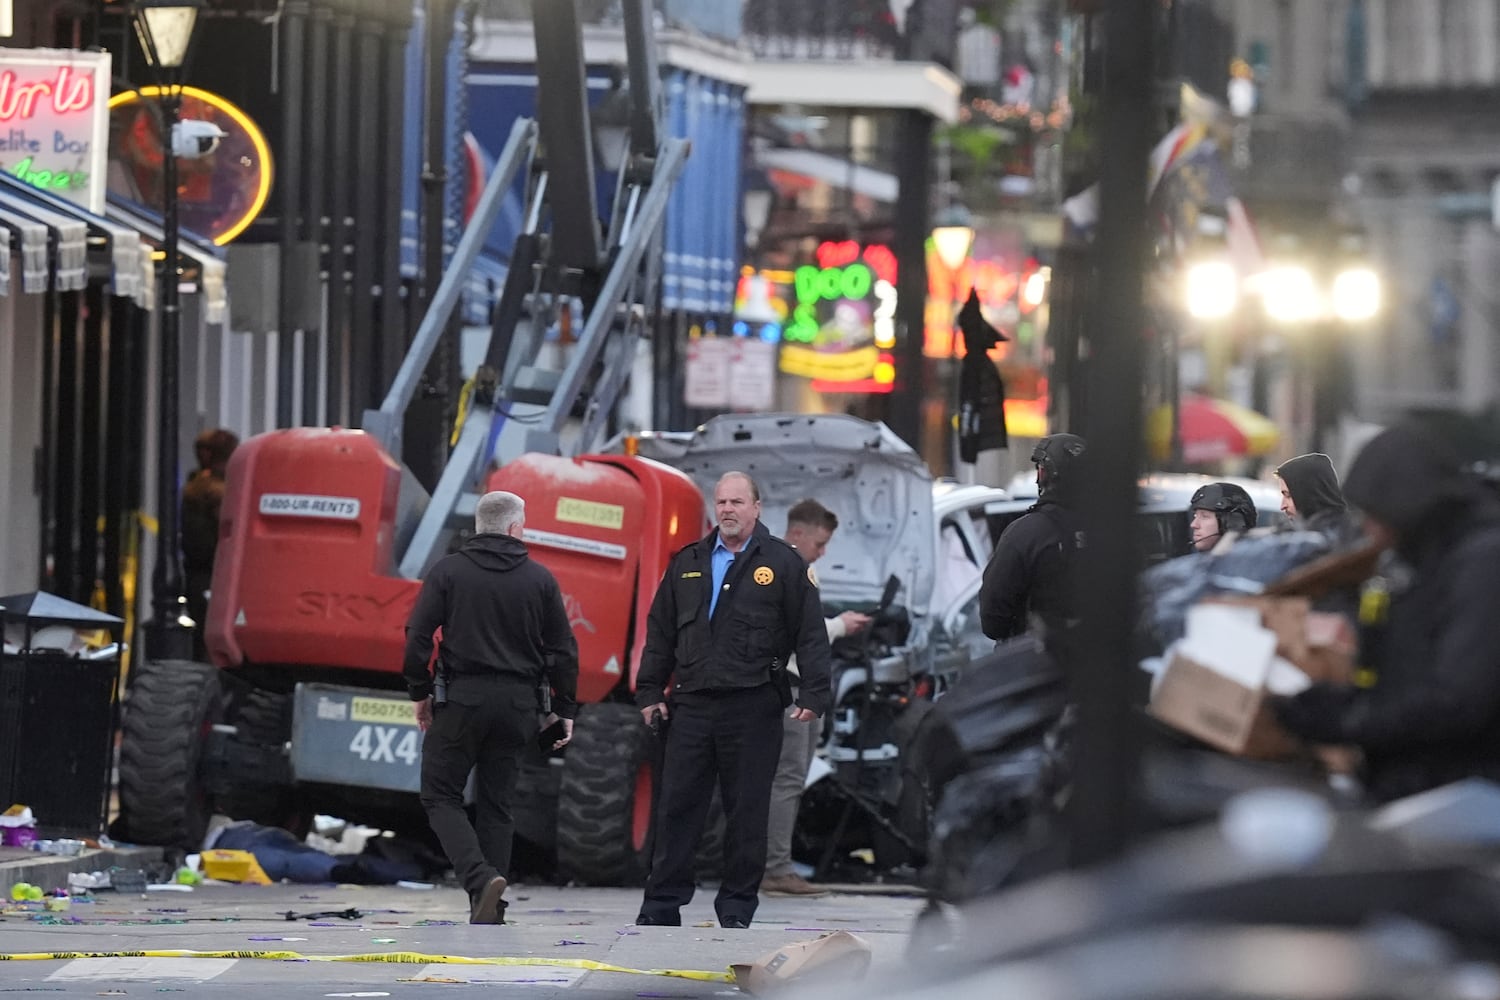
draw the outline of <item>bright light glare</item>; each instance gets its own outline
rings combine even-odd
[[[1262,278],[1263,299],[1267,314],[1274,320],[1285,323],[1305,321],[1316,317],[1320,309],[1319,295],[1313,277],[1306,268],[1299,266],[1281,266],[1268,271]]]
[[[1050,275],[1050,268],[1043,267],[1028,276],[1023,288],[1023,301],[1028,307],[1035,308],[1041,305],[1045,298]]]
[[[1332,288],[1333,309],[1336,316],[1345,322],[1357,322],[1368,321],[1376,316],[1381,306],[1381,281],[1373,270],[1363,267],[1354,267],[1343,271],[1336,276]]]
[[[1202,261],[1191,266],[1186,273],[1185,284],[1186,307],[1190,315],[1199,319],[1218,319],[1230,315],[1238,304],[1238,279],[1233,267],[1225,261]]]
[[[975,229],[969,225],[943,225],[935,228],[932,232],[933,245],[939,259],[950,272],[955,272],[960,269],[971,251],[975,236]]]

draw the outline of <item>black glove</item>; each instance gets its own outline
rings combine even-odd
[[[1336,744],[1350,742],[1346,723],[1356,690],[1343,685],[1315,684],[1293,697],[1272,697],[1270,703],[1279,723],[1290,733],[1312,743]]]

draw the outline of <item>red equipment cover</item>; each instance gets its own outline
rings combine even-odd
[[[579,702],[600,702],[628,674],[633,683],[645,637],[645,618],[668,559],[677,549],[701,536],[704,523],[703,497],[687,476],[657,462],[625,456],[582,456],[577,460],[530,453],[490,474],[485,490],[508,490],[526,499],[525,539],[531,556],[549,568],[558,579],[580,651]]]
[[[213,662],[222,668],[247,662],[315,665],[396,672],[401,670],[405,624],[419,589],[419,582],[394,576],[394,524],[401,478],[400,468],[371,436],[356,430],[299,428],[258,435],[237,448],[229,464],[205,639]]]

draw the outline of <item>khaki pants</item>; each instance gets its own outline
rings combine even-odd
[[[768,831],[768,841],[765,873],[767,877],[783,876],[793,873],[791,853],[793,836],[800,800],[811,763],[814,758],[822,721],[798,722],[789,718],[791,707],[783,711],[783,737],[780,758],[772,787]]]

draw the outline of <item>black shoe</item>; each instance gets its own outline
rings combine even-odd
[[[507,906],[502,897],[507,885],[506,879],[500,875],[491,879],[471,903],[470,924],[504,924],[504,912]]]
[[[653,916],[642,912],[636,917],[635,924],[639,926],[671,926],[676,927],[681,926],[681,916],[676,914],[669,916]]]
[[[740,916],[730,915],[720,916],[719,921],[721,928],[730,929],[747,929],[750,925],[750,921]]]

